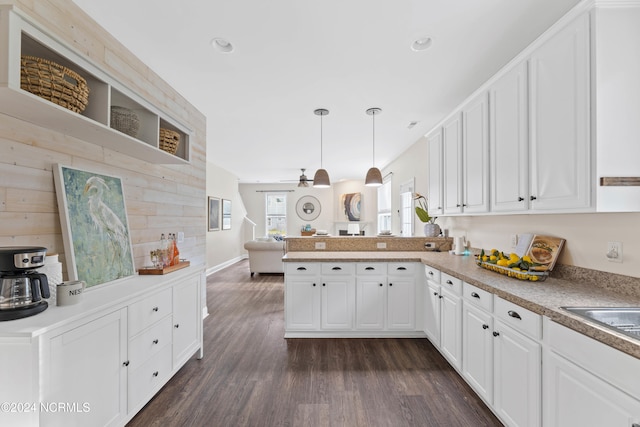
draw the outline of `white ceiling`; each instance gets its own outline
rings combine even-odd
[[[304,166],[310,179],[320,164],[320,118],[312,113],[315,108],[327,108],[331,113],[323,119],[324,164],[333,182],[343,179],[362,179],[372,162],[372,118],[364,113],[368,107],[380,107],[383,111],[376,119],[376,166],[382,168],[399,155],[580,0],[327,0],[319,3],[306,0],[179,0],[72,0],[207,116],[207,160],[235,174],[241,182],[276,182],[287,179],[296,180]],[[224,37],[236,47],[232,54],[219,53],[209,43],[214,37]],[[410,49],[411,42],[422,37],[432,37],[432,48],[418,53]],[[408,129],[410,121],[419,121],[415,127]]]

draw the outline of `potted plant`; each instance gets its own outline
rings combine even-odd
[[[428,206],[426,198],[422,195],[418,193],[413,193],[413,200],[418,202],[416,207],[415,205],[415,210],[416,214],[420,220],[424,223],[424,233],[426,237],[436,237],[440,235],[441,231],[439,225],[434,222],[438,217],[433,217],[428,214]]]

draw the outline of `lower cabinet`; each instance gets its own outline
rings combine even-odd
[[[200,302],[201,275],[197,274],[153,291],[151,285],[147,293],[102,315],[90,314],[87,320],[80,319],[48,331],[39,338],[41,348],[39,364],[40,388],[37,400],[52,405],[65,405],[61,410],[59,406],[40,411],[38,426],[121,426],[134,416],[170,378],[202,345],[202,314]],[[93,294],[84,297],[93,299]]]
[[[348,263],[309,262],[305,263],[285,263],[285,337],[340,336],[421,336],[421,331],[416,329],[418,295],[417,274],[419,263],[352,262]]]
[[[550,427],[606,426],[615,427],[640,427],[640,360],[614,349],[545,318],[545,338],[548,342],[543,361],[544,381],[544,425]]]

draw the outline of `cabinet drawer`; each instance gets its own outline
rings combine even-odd
[[[493,294],[477,287],[466,282],[463,282],[463,297],[465,301],[482,309],[490,313],[494,312],[493,311]]]
[[[139,334],[129,342],[129,353],[130,369],[134,370],[148,359],[157,353],[167,345],[171,343],[172,335],[172,316],[167,316],[156,324]]]
[[[157,390],[164,384],[171,372],[172,358],[171,346],[164,346],[160,351],[135,370],[130,371],[128,382],[128,407],[130,411],[140,403],[149,399],[151,393]]]
[[[171,313],[172,301],[172,296],[171,288],[154,294],[140,301],[130,305],[128,308],[128,334],[129,338],[133,337],[144,329]]]
[[[425,275],[427,279],[427,280],[440,284],[441,278],[441,272],[438,270],[427,265],[424,266]]]
[[[285,273],[291,275],[315,275],[319,274],[320,268],[320,263],[295,263],[285,262]]]
[[[542,334],[542,316],[532,312],[529,310],[518,305],[505,300],[501,298],[496,297],[494,302],[495,306],[494,314],[505,323],[513,327],[517,330],[535,339],[540,339]]]
[[[387,263],[366,263],[362,262],[356,264],[356,271],[357,275],[387,275]]]
[[[387,275],[414,275],[415,273],[416,263],[388,263],[388,270]]]
[[[355,263],[337,263],[322,263],[321,268],[321,273],[323,276],[328,275],[353,275],[355,272]]]
[[[441,273],[441,284],[443,288],[447,289],[457,295],[461,295],[462,291],[462,280],[445,273]]]

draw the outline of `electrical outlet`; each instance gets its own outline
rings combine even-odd
[[[326,242],[315,242],[315,249],[318,250],[322,250],[326,249]]]
[[[608,261],[622,263],[623,259],[622,242],[607,242],[607,249],[606,256]]]
[[[377,249],[386,249],[387,245],[386,242],[377,242]]]
[[[177,243],[183,243],[184,241],[184,232],[178,232],[177,235]]]
[[[516,234],[511,234],[510,237],[511,247],[513,248],[517,247],[518,241],[518,235]]]
[[[424,246],[426,250],[427,249],[434,249],[435,247],[435,243],[433,242],[425,242]]]

